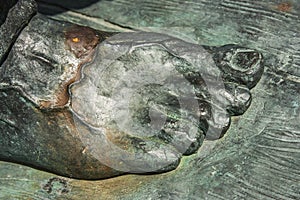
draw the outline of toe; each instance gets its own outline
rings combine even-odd
[[[242,47],[235,45],[226,45],[221,47],[215,48],[213,53],[214,55],[213,57],[216,64],[222,72],[224,80],[230,82],[234,82],[239,83],[245,85],[250,89],[256,85],[260,78],[263,72],[263,59],[262,54],[254,50]]]
[[[230,115],[233,116],[240,115],[244,113],[248,108],[250,106],[252,97],[251,96],[250,90],[246,87],[245,86],[230,82],[226,83],[225,84],[225,89],[223,94],[224,98],[228,102],[226,108]]]

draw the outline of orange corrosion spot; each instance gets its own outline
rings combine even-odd
[[[76,43],[77,43],[81,40],[79,38],[75,37],[76,38],[72,38],[72,41]]]
[[[73,26],[68,27],[64,30],[65,38],[65,42],[67,49],[71,51],[78,58],[84,59],[85,58],[91,56],[96,46],[107,38],[115,34],[116,33],[112,33],[101,31],[96,30],[89,27],[75,25]]]
[[[292,4],[289,2],[283,2],[279,4],[278,4],[276,8],[278,10],[283,12],[287,12],[291,11],[292,7]]]
[[[99,38],[97,34],[96,30],[92,29],[92,28],[76,25],[74,26],[68,27],[65,31],[65,44],[67,45],[67,49],[74,53],[77,58],[81,58],[83,59],[89,56],[93,51],[96,46],[99,42]]]

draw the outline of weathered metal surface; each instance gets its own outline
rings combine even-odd
[[[90,182],[67,179],[67,188],[71,188],[68,193],[63,193],[64,187],[58,180],[53,179],[61,188],[49,193],[47,184],[54,175],[27,168],[4,163],[0,166],[4,172],[1,181],[1,194],[3,198],[15,197],[20,199],[33,198],[74,199],[108,199],[230,199],[299,199],[299,184],[300,178],[299,169],[299,115],[299,42],[299,3],[295,1],[284,2],[276,1],[190,1],[127,1],[117,0],[115,1],[100,1],[86,9],[68,13],[64,16],[72,16],[71,21],[80,16],[79,22],[86,20],[94,20],[94,27],[98,24],[110,26],[109,21],[128,27],[145,30],[165,31],[180,38],[196,41],[201,44],[217,46],[232,43],[260,50],[265,54],[266,66],[262,79],[256,87],[252,89],[253,97],[252,105],[242,117],[235,117],[225,137],[216,142],[204,142],[197,155],[186,158],[176,171],[166,174],[151,176],[125,176],[103,181]],[[79,15],[80,11],[91,16]],[[108,20],[104,24],[103,19]],[[209,150],[210,145],[214,147]]]
[[[0,7],[0,35],[1,39],[0,44],[0,64],[2,64],[10,50],[11,47],[18,35],[20,31],[24,28],[31,18],[36,12],[37,5],[36,4],[34,0],[24,1],[26,0],[21,0],[17,2],[17,0],[9,0],[7,1],[1,2]]]
[[[69,177],[85,179],[98,179],[107,178],[126,173],[144,173],[169,171],[177,167],[182,156],[195,153],[202,144],[204,137],[208,139],[218,139],[224,135],[230,124],[230,116],[244,113],[251,103],[251,95],[249,91],[260,79],[263,69],[262,55],[256,51],[234,45],[218,47],[204,47],[189,43],[163,34],[139,32],[113,34],[46,18],[37,14],[19,36],[0,70],[1,128],[1,148],[0,159],[25,164]]]
[[[76,136],[77,129],[74,125],[72,113],[65,108],[69,101],[68,86],[78,78],[81,65],[89,61],[93,54],[93,50],[98,43],[103,39],[92,29],[84,27],[79,27],[69,23],[58,22],[41,17],[34,17],[30,24],[24,29],[14,45],[6,60],[1,67],[1,140],[1,158],[7,160],[13,161],[33,166],[65,175],[90,179],[93,178],[103,178],[120,174],[98,163],[97,160],[82,153],[84,147]],[[81,41],[74,44],[70,44],[74,38]],[[92,169],[93,173],[89,172]],[[107,173],[111,175],[104,175]]]

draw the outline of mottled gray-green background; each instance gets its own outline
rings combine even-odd
[[[166,33],[196,43],[208,45],[220,45],[232,43],[257,49],[263,52],[266,62],[266,66],[262,79],[252,91],[253,97],[252,105],[244,115],[232,119],[232,124],[225,137],[216,142],[205,142],[198,154],[185,158],[178,169],[166,174],[145,176],[131,175],[100,181],[87,181],[68,179],[27,167],[4,162],[0,162],[0,199],[134,199],[300,199],[300,105],[300,1],[294,0],[285,1],[269,0],[256,1],[250,0],[188,0],[184,1],[178,0],[153,1],[149,0],[104,0],[87,5],[78,5],[72,1],[55,1],[49,4],[42,0],[39,8],[43,11],[53,9],[60,12],[52,13],[51,17],[61,20],[66,20],[104,30],[130,31],[135,30],[142,30]],[[51,191],[47,186],[47,182],[52,184]],[[61,2],[70,2],[65,5]]]

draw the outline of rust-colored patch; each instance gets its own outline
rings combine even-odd
[[[282,12],[290,12],[292,8],[292,3],[288,2],[283,2],[281,3],[276,6],[276,10],[278,10]]]
[[[77,58],[81,58],[91,53],[91,52],[96,46],[99,42],[99,36],[95,30],[91,28],[82,26],[75,25],[75,26],[70,27],[65,30],[65,41],[67,46],[70,51],[74,53],[74,54]]]
[[[44,100],[39,101],[39,104],[42,109],[53,108],[58,107],[62,107],[69,103],[69,94],[68,89],[71,84],[80,79],[80,72],[82,64],[86,62],[82,62],[78,67],[77,70],[74,74],[74,76],[62,83],[57,90],[55,95],[55,99],[51,101],[42,101]],[[90,61],[85,61],[87,62],[91,61],[89,60]]]
[[[98,44],[116,33],[111,33],[102,31],[98,31],[91,28],[77,25],[68,27],[64,32],[66,49],[72,52],[79,61],[77,68],[73,71],[65,73],[71,73],[67,77],[57,88],[55,95],[52,100],[42,100],[38,101],[40,108],[44,109],[62,107],[68,104],[69,100],[69,96],[68,89],[71,84],[76,81],[80,79],[80,74],[81,68],[84,64],[89,62],[92,60],[95,50],[95,48]]]
[[[44,109],[62,107],[69,103],[69,95],[68,91],[69,85],[76,81],[80,76],[80,72],[81,66],[79,66],[76,73],[74,76],[62,83],[57,90],[55,96],[53,100],[40,100],[39,103],[41,109]]]
[[[88,27],[81,26],[75,25],[77,26],[72,26],[67,28],[64,32],[65,38],[65,45],[67,46],[67,50],[71,51],[75,55],[78,60],[79,58],[79,63],[77,67],[74,71],[70,72],[70,76],[59,85],[56,92],[53,100],[43,100],[39,101],[39,104],[42,109],[61,107],[65,106],[69,101],[69,96],[68,89],[71,84],[76,81],[80,79],[80,75],[81,67],[86,63],[91,61],[95,51],[95,48],[100,41],[100,37],[98,35],[97,31],[93,29]]]

